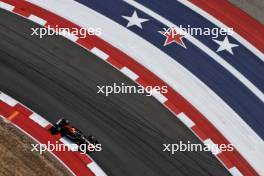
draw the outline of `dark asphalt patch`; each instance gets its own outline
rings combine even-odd
[[[94,134],[102,144],[104,151],[91,154],[97,163],[110,175],[121,176],[145,176],[200,175],[229,175],[228,171],[208,152],[178,152],[173,155],[163,151],[162,143],[177,143],[181,140],[186,142],[201,143],[198,139],[171,113],[152,97],[147,97],[141,94],[124,95],[120,94],[111,95],[107,97],[97,93],[97,85],[109,85],[115,82],[118,84],[135,85],[131,80],[100,59],[64,38],[58,36],[39,38],[31,35],[30,27],[38,27],[31,22],[1,10],[0,15],[0,89],[29,107],[53,123],[61,117],[67,118],[87,135]]]

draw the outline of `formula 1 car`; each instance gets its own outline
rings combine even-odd
[[[91,135],[87,137],[79,130],[75,127],[71,125],[70,124],[68,120],[64,119],[60,119],[50,128],[50,132],[55,135],[60,133],[63,137],[64,136],[68,138],[75,143],[80,146],[80,145],[84,144],[88,146],[89,144],[90,146],[93,145],[94,147],[98,144],[99,144],[97,140],[94,136]],[[89,153],[92,151],[86,151]]]

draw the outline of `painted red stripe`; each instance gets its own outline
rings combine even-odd
[[[15,118],[12,122],[34,137],[36,139],[43,144],[47,144],[47,141],[51,141],[49,142],[55,145],[58,140],[53,136],[48,131],[43,128],[42,128],[37,124],[24,115],[20,115],[20,117]],[[86,166],[80,158],[76,157],[74,153],[75,152],[65,151],[54,151],[51,153],[53,153],[62,161],[77,175],[81,175],[94,176],[94,175]],[[57,142],[57,144],[60,143],[62,142]]]
[[[28,17],[30,14],[27,10],[22,7],[16,6],[13,11],[14,12],[25,17]]]
[[[45,129],[48,130],[54,125],[50,124],[46,126]]]
[[[137,74],[141,78],[137,82],[142,85],[160,86],[168,86],[168,92],[165,96],[169,98],[172,103],[178,106],[176,107],[190,117],[203,133],[207,134],[209,138],[211,138],[214,143],[219,144],[230,144],[227,140],[205,117],[188,102],[179,94],[172,89],[163,81],[159,79],[159,78],[144,67],[125,54],[121,52],[116,48],[113,47],[109,44],[99,38],[95,38],[92,42],[96,47],[101,49],[112,57],[114,58],[118,58],[118,62],[121,63]],[[240,171],[244,174],[252,173],[253,175],[257,175],[257,173],[238,152],[229,152],[228,158],[235,164]],[[239,158],[240,160],[235,159]]]
[[[48,144],[48,140],[52,144],[63,144],[58,139],[62,136],[57,136],[51,135],[49,131],[47,129],[43,128],[36,123],[31,120],[28,115],[31,111],[24,107],[20,105],[21,106],[12,107],[2,102],[0,102],[0,113],[1,115],[6,114],[11,114],[19,109],[19,113],[13,120],[12,118],[12,123],[18,126],[37,140],[41,143],[44,144]],[[88,169],[90,168],[87,168],[87,164],[93,162],[85,155],[80,156],[82,155],[81,154],[77,152],[65,151],[53,151],[54,154],[73,171],[76,175],[80,175],[95,176],[95,174]],[[25,116],[25,113],[20,113],[22,112],[27,112]],[[6,118],[9,115],[5,115]]]
[[[144,81],[140,76],[136,81],[138,84],[144,87],[146,87],[148,85],[146,81]]]
[[[248,41],[261,51],[264,52],[264,29],[263,25],[250,16],[246,13],[233,5],[226,0],[220,0],[216,1],[214,0],[190,0],[190,2],[191,2],[205,11],[209,13],[216,18],[221,21],[229,27],[233,27],[234,31],[235,31],[245,38]]]
[[[207,134],[209,138],[211,138],[214,143],[219,144],[229,144],[226,138],[220,133],[218,131],[205,117],[188,102],[179,94],[167,85],[168,86],[168,92],[165,96],[169,98],[172,103],[177,106],[177,108],[183,112],[192,119],[202,132]],[[121,52],[117,49],[113,47],[109,44],[99,38],[95,38],[93,41],[93,44],[114,58],[118,58],[120,63],[122,63],[131,70],[137,74],[141,78],[137,82],[143,86],[148,85],[155,86],[157,85],[161,87],[166,85],[166,84],[155,75],[148,70],[144,67],[125,54]],[[238,152],[229,152],[228,158],[235,164],[240,171],[244,174],[252,173],[253,175],[257,175],[257,173]],[[239,158],[240,160],[235,159]]]
[[[229,168],[233,167],[233,165],[223,153],[222,152],[217,155],[217,156],[224,164],[227,169],[231,169]]]
[[[81,159],[81,161],[87,165],[88,164],[92,162],[92,160],[85,155],[87,154],[82,154],[78,152],[74,152],[75,155],[80,159]]]
[[[106,61],[117,68],[117,69],[121,69],[121,68],[125,66],[123,64],[119,62],[115,59],[111,57],[109,57]]]
[[[209,138],[208,137],[208,136],[196,125],[192,127],[192,129],[197,136],[203,141]]]
[[[167,84],[161,80],[155,75],[121,51],[99,38],[95,36],[88,36],[86,40],[88,43],[90,40],[90,45],[99,48],[113,58],[117,59],[119,63],[124,65],[137,74],[141,78],[135,81],[142,85],[159,86],[164,86]],[[167,85],[168,87],[168,92],[165,96],[181,111],[185,113],[199,128],[203,133],[207,135],[214,143],[219,144],[230,144],[225,137],[196,109],[179,94]],[[52,24],[57,24],[61,27],[68,27],[70,28],[75,27],[79,27],[74,24],[54,14],[36,6],[25,1],[7,0],[2,0],[12,5],[16,6],[17,3],[21,5],[22,4],[32,13],[48,21]],[[242,156],[236,151],[225,153],[226,157],[245,175],[257,175],[256,171],[252,168]]]
[[[163,104],[168,108],[174,113],[175,113],[175,115],[179,114],[181,112],[175,104],[172,104],[174,103],[168,100]]]
[[[0,100],[0,115],[4,116],[2,117],[7,117],[11,115],[14,111],[13,107],[10,106],[4,102]]]
[[[30,116],[33,112],[26,108],[22,105],[18,103],[18,105],[17,103],[14,107],[14,109],[23,114],[26,116]]]
[[[17,104],[14,108],[14,109],[19,111],[19,112],[24,114],[26,117],[29,117],[32,113],[33,112],[22,105],[21,104]],[[78,152],[74,152],[74,154],[80,158],[85,164],[87,164],[91,162],[93,161],[86,156],[87,155],[81,154]],[[52,125],[48,125],[48,127],[44,128],[44,131],[49,133],[47,133],[47,134],[52,137],[56,139],[57,140],[58,140],[63,136],[59,135],[55,135],[55,136],[50,134],[50,132],[48,131]],[[43,132],[43,128],[38,125],[36,126],[40,129],[37,130],[42,130]],[[29,118],[28,118],[29,122],[31,122],[31,120],[29,120]],[[33,120],[32,123],[34,123]]]
[[[89,43],[91,42],[87,41],[87,38],[83,39],[79,38],[76,42],[80,45],[83,46],[83,47],[88,49],[90,50],[94,47]]]

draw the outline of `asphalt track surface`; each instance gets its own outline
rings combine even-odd
[[[259,75],[264,75],[264,69],[259,59],[255,58],[254,54],[247,49],[242,45],[240,45],[241,50],[233,57],[227,53],[219,53],[220,58],[213,56],[214,52],[217,48],[216,44],[212,39],[210,35],[206,36],[197,35],[197,39],[208,46],[212,50],[213,54],[207,49],[201,49],[203,45],[195,44],[190,40],[183,40],[188,49],[186,49],[178,45],[169,45],[166,47],[163,46],[164,41],[164,37],[157,32],[164,28],[166,28],[171,25],[155,19],[138,8],[142,12],[139,12],[142,18],[149,19],[149,22],[145,24],[143,30],[142,30],[135,26],[127,28],[125,29],[129,30],[155,46],[188,70],[211,89],[216,94],[231,108],[262,138],[264,138],[264,124],[263,117],[264,111],[263,106],[263,102],[248,89],[247,85],[241,82],[242,76],[243,75],[250,81],[261,90],[264,89],[263,85],[264,79]],[[140,4],[152,10],[178,26],[188,26],[206,28],[208,27],[212,29],[214,26],[211,22],[204,20],[197,14],[177,1],[172,0],[167,3],[163,3],[163,1],[157,1],[141,0]],[[124,1],[117,1],[113,0],[103,1],[94,1],[78,0],[78,2],[113,20],[120,25],[124,27],[127,25],[127,21],[121,16],[125,14],[128,15],[135,10],[134,6],[129,5]],[[236,73],[230,70],[224,64],[218,64],[223,61],[228,63],[234,68],[242,74],[242,75],[233,76]],[[112,8],[111,4],[115,4],[115,8]]]
[[[4,92],[26,105],[53,123],[60,118],[65,117],[86,134],[94,134],[102,144],[104,150],[91,155],[107,174],[118,176],[136,176],[197,175],[229,175],[228,171],[208,152],[178,152],[173,155],[163,151],[162,143],[177,143],[181,140],[186,142],[199,143],[201,142],[172,114],[153,98],[137,94],[117,94],[107,97],[101,94],[97,94],[97,85],[110,85],[116,82],[117,84],[136,85],[131,80],[100,59],[73,43],[59,36],[45,37],[41,39],[35,36],[31,36],[31,28],[38,26],[27,20],[0,9],[0,89]]]

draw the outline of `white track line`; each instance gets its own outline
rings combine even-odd
[[[4,9],[8,11],[12,11],[15,7],[4,2],[0,2],[0,8]]]
[[[189,128],[193,127],[195,124],[186,114],[182,112],[183,113],[180,113],[176,116]]]
[[[79,39],[78,38],[76,35],[74,35],[71,33],[65,30],[63,30],[59,32],[59,34],[72,41],[75,42]]]
[[[243,75],[235,68],[227,62],[225,60],[204,44],[192,36],[187,33],[186,32],[185,38],[201,49],[201,50],[207,54],[213,59],[221,65],[227,70],[241,82],[263,102],[264,102],[264,94],[253,84]],[[169,27],[176,27],[177,31],[180,31],[184,33],[184,31],[176,25],[161,16],[153,11],[144,6],[137,2],[133,0],[122,0],[134,7],[142,11],[159,21],[165,25]]]
[[[263,168],[261,164],[264,158],[262,150],[263,146],[263,141],[239,116],[235,111],[231,108],[216,94],[206,85],[194,75],[181,65],[163,52],[127,29],[88,7],[74,1],[65,1],[62,3],[57,0],[48,0],[44,1],[34,0],[26,0],[29,2],[46,9],[82,27],[100,27],[104,31],[100,37],[104,40],[128,55],[136,61],[154,73],[178,92],[207,118],[238,150],[255,168]],[[120,36],[126,36],[126,38],[113,37],[122,35]],[[69,10],[73,12],[69,14]]]
[[[66,137],[63,137],[59,139],[62,143],[66,145],[71,151],[78,151],[78,145],[76,144]]]
[[[121,72],[134,81],[139,78],[139,76],[128,68],[126,67],[122,67],[124,68],[120,69]]]
[[[109,55],[104,52],[101,50],[95,47],[91,49],[91,52],[103,60],[105,60],[109,58]]]
[[[211,152],[215,155],[219,154],[221,151],[215,143],[210,139],[207,139],[203,141],[204,144],[208,146],[210,146],[210,148]]]
[[[87,165],[88,168],[97,176],[107,176],[105,172],[99,167],[97,163],[93,161],[94,162],[92,162],[88,164]]]
[[[162,103],[162,104],[168,100],[165,96],[155,89],[152,89],[151,94],[152,92],[152,96],[156,98],[158,101]]]
[[[40,25],[45,26],[45,25],[47,22],[47,21],[41,18],[31,14],[28,18],[29,19],[34,22]]]
[[[243,176],[243,174],[235,167],[233,167],[229,169],[229,172],[234,176]]]
[[[178,2],[182,3],[182,4],[196,12],[200,15],[207,19],[218,26],[218,27],[223,28],[228,28],[228,26],[223,23],[219,20],[194,4],[193,4],[187,0],[178,0]],[[233,37],[248,48],[249,50],[263,61],[264,61],[264,54],[253,45],[250,43],[245,39],[237,33],[234,31]]]
[[[1,93],[0,96],[0,100],[1,100],[6,103],[10,106],[12,106],[12,107],[16,105],[18,102],[16,100],[9,96],[3,93]]]
[[[51,123],[49,122],[45,119],[36,113],[34,113],[30,115],[29,118],[44,128],[46,127]]]
[[[48,150],[48,152],[54,156],[66,169],[68,169],[69,172],[74,176],[76,176],[72,170],[57,156],[52,152]],[[43,143],[40,142],[30,134],[28,133],[18,126],[14,124],[11,125],[13,125],[18,129],[27,135],[35,141],[36,143],[41,144]]]

